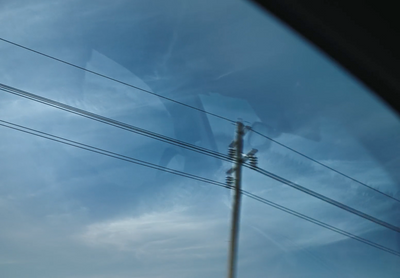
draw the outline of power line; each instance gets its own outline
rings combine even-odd
[[[127,156],[122,155],[99,148],[84,144],[61,137],[53,135],[6,121],[0,120],[0,125],[8,128],[57,142],[103,155],[147,167],[195,180],[225,188],[232,189],[232,186],[229,186],[224,183],[176,170],[164,167]],[[295,211],[275,203],[245,190],[240,190],[240,193],[250,198],[290,214],[297,217],[325,228],[373,247],[400,257],[400,252],[386,247],[335,227]]]
[[[277,175],[263,169],[257,168],[252,169],[256,171],[275,180],[280,182],[305,193],[316,198],[335,206],[365,219],[387,228],[399,233],[400,233],[400,228],[391,224],[376,218],[346,205],[316,192],[290,181]]]
[[[184,172],[176,170],[161,166],[138,159],[116,153],[99,148],[84,144],[71,140],[58,136],[53,135],[23,126],[6,121],[0,119],[0,125],[5,127],[40,137],[46,139],[71,146],[89,151],[110,157],[147,167],[177,175],[182,176],[204,182],[227,188],[231,188],[223,183],[219,182],[209,179]]]
[[[55,57],[33,49],[11,41],[7,40],[3,38],[0,38],[0,41],[2,41],[37,54],[59,62],[76,68],[104,78],[124,85],[164,99],[184,106],[207,114],[227,121],[235,124],[235,121],[217,114],[203,110],[198,108],[178,101],[155,93],[145,89],[133,85],[111,77],[85,68],[77,65]],[[355,182],[376,192],[400,203],[400,199],[394,197],[370,186],[348,175],[314,159],[292,148],[261,133],[251,129],[252,131],[261,136],[285,148],[298,154],[303,157],[308,159],[338,174]]]
[[[348,237],[371,246],[400,257],[400,252],[386,247],[366,239],[355,235],[351,233],[335,227],[311,217],[305,215],[285,207],[270,201],[257,195],[256,195],[244,190],[241,190],[242,194],[248,197],[275,208],[312,223]]]
[[[198,146],[157,133],[125,123],[81,109],[68,105],[43,97],[9,86],[0,83],[0,90],[9,93],[25,98],[71,113],[96,121],[122,129],[131,132],[155,139],[173,145],[210,156],[219,159],[226,161],[233,161],[227,155]]]
[[[93,113],[74,107],[46,98],[11,87],[0,83],[0,90],[32,100],[59,109],[75,114],[122,129],[158,140],[213,157],[219,159],[226,161],[232,161],[232,158],[226,155],[200,147],[178,140],[156,133],[124,123]],[[296,189],[304,192],[319,199],[334,205],[359,216],[400,233],[400,228],[361,212],[334,200],[313,191],[291,182],[285,179],[260,168],[255,168],[251,165],[247,163],[243,163],[244,166],[275,179]]]
[[[85,68],[77,65],[44,53],[10,41],[3,38],[0,38],[1,41],[5,42],[24,49],[33,52],[37,54],[59,62],[76,68],[90,73],[112,81],[119,83],[124,85],[144,92],[161,98],[187,107],[207,114],[216,117],[233,123],[236,122],[227,118],[204,110],[184,103],[153,92],[125,82],[119,80],[103,74]]]
[[[277,141],[272,138],[265,135],[253,129],[251,129],[251,131],[287,149],[311,161],[332,171],[340,175],[357,183],[387,197],[391,199],[400,203],[400,199],[398,199],[377,189],[362,182],[342,172],[337,170],[306,155],[288,146]]]

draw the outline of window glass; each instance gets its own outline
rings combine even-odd
[[[257,148],[258,167],[280,178],[274,179],[246,167],[243,171],[243,189],[262,198],[346,232],[347,236],[243,195],[242,201],[237,277],[396,277],[400,271],[400,235],[394,229],[399,226],[400,200],[400,122],[398,116],[366,87],[318,49],[270,14],[248,1],[231,0],[205,1],[152,0],[148,1],[58,1],[38,0],[34,1],[3,1],[0,5],[0,145],[2,157],[0,171],[0,277],[220,277],[226,275],[232,203],[231,190],[193,179],[193,175],[224,183],[232,162],[215,158],[215,153],[227,154],[230,143],[235,139],[236,120],[248,127],[244,139],[244,153]],[[281,182],[280,177],[341,205],[334,205]],[[373,222],[371,218],[391,225],[392,229]],[[190,144],[195,151],[182,148],[181,144]],[[370,219],[354,214],[355,210]]]

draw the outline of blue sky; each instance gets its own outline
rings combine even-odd
[[[160,1],[3,1],[0,5],[0,37],[32,48],[156,93],[234,120],[240,119],[260,132],[384,192],[389,192],[400,198],[400,122],[398,117],[370,91],[333,61],[278,20],[246,1]],[[0,178],[0,276],[9,277],[118,278],[133,277],[220,277],[226,275],[230,217],[231,195],[227,190],[110,158],[0,127],[0,152],[2,156]],[[0,83],[24,90],[196,145],[225,153],[234,136],[235,126],[225,121],[65,65],[0,41]],[[400,270],[399,258],[244,197],[242,211],[237,277],[397,277]],[[0,91],[0,119],[168,167],[224,182],[227,163],[80,117]],[[245,137],[245,151],[257,147],[260,167],[399,227],[399,204],[250,132]],[[243,183],[245,189],[264,198],[400,252],[399,235],[249,170],[245,168]],[[165,152],[176,153],[170,160],[162,160]]]

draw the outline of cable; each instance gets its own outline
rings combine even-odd
[[[126,130],[159,140],[171,144],[220,159],[227,161],[231,161],[233,160],[226,155],[203,148],[184,142],[171,138],[143,129],[117,121],[74,107],[42,97],[0,83],[0,90],[39,102],[65,111],[98,121],[110,125]],[[400,232],[400,228],[397,227],[361,212],[329,198],[310,190],[286,180],[267,171],[259,168],[254,169],[250,164],[245,163],[244,166],[251,169],[280,181],[319,199],[334,205],[373,222],[398,232]]]
[[[122,155],[99,148],[84,144],[61,137],[53,135],[33,129],[5,121],[0,120],[0,125],[12,129],[64,144],[114,158],[147,167],[195,180],[225,188],[232,189],[233,187],[217,181],[180,171],[161,166],[130,157]],[[330,225],[290,209],[275,203],[245,190],[240,190],[240,193],[250,198],[295,216],[312,223],[361,242],[381,250],[400,257],[400,253],[394,250],[368,240]]]
[[[363,218],[370,221],[399,233],[400,233],[400,228],[384,221],[378,219],[374,217],[353,208],[332,199],[295,183],[274,174],[263,169],[257,168],[253,168],[253,170],[291,187],[330,204]]]
[[[0,38],[1,41],[5,42],[24,49],[59,62],[76,68],[90,73],[101,77],[127,86],[144,92],[161,98],[184,106],[193,109],[207,114],[211,116],[219,118],[230,122],[234,123],[236,122],[227,118],[198,108],[178,101],[161,95],[139,87],[133,85],[119,80],[103,74],[96,72],[74,64],[58,58],[46,54],[24,46],[10,41],[3,38]]]
[[[61,137],[53,135],[33,129],[2,120],[0,120],[0,125],[5,127],[40,137],[57,142],[89,151],[111,157],[132,163],[140,165],[162,171],[170,173],[208,183],[227,188],[231,188],[229,186],[221,182],[219,182],[209,179],[180,171],[161,166],[123,155],[112,152],[99,148],[84,144],[71,140]]]
[[[340,175],[357,183],[387,197],[391,199],[400,203],[400,199],[398,199],[377,189],[362,182],[342,172],[337,170],[306,155],[275,140],[253,129],[251,129],[251,131],[275,143],[299,155],[330,170]]]
[[[18,47],[32,52],[48,58],[90,73],[101,77],[124,85],[164,99],[184,106],[207,114],[227,121],[235,124],[235,121],[217,114],[209,112],[181,102],[175,100],[155,93],[130,84],[108,76],[94,71],[89,70],[85,68],[66,61],[49,55],[16,43],[5,39],[0,37],[0,41],[2,41]],[[336,173],[353,181],[374,191],[400,203],[400,199],[398,199],[368,185],[339,171],[320,162],[312,158],[269,137],[258,132],[253,129],[250,129],[255,133],[275,143],[302,156]]]
[[[206,111],[186,104],[152,92],[119,80],[87,69],[79,66],[43,53],[35,50],[2,38],[0,40],[13,45],[35,53],[68,65],[82,70],[102,77],[124,85],[134,88],[170,101],[174,102],[210,115],[230,122],[235,124],[235,121],[219,115],[212,113]],[[339,171],[310,157],[271,138],[253,129],[250,130],[255,133],[281,146],[306,158],[336,173],[372,190],[376,192],[400,203],[400,200],[368,185]],[[220,158],[226,161],[232,161],[226,156]],[[203,153],[207,153],[209,151],[204,151],[203,147]],[[11,87],[5,85],[1,85],[3,86],[11,88]],[[222,155],[218,153],[215,157]],[[181,143],[188,144],[183,142]],[[117,127],[119,126],[113,125]]]
[[[353,239],[384,251],[400,257],[400,252],[383,246],[374,242],[368,240],[330,225],[313,218],[300,213],[280,205],[275,203],[256,195],[244,190],[240,190],[242,194],[250,198],[285,212],[297,217],[325,228]]]
[[[169,137],[144,129],[115,120],[71,106],[34,94],[9,86],[0,83],[0,90],[9,93],[22,97],[71,113],[87,118],[109,125],[125,130],[148,137],[167,143],[184,148],[189,150],[207,155],[222,160],[231,162],[232,160],[229,156],[224,154],[201,147],[182,141]]]

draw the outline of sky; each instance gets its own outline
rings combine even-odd
[[[203,1],[153,0],[115,1],[5,0],[0,3],[0,38],[8,40],[191,106],[249,125],[255,130],[381,191],[400,199],[400,121],[398,116],[371,91],[334,61],[275,17],[247,1],[231,0]],[[0,277],[116,278],[135,277],[226,277],[232,195],[229,190],[86,151],[0,126]],[[195,145],[225,154],[235,135],[235,124],[64,64],[0,41],[0,83],[10,86]],[[400,272],[400,258],[298,218],[244,196],[242,202],[237,277],[397,277]],[[0,120],[10,122],[173,169],[224,182],[229,163],[132,133],[0,91]],[[396,226],[400,226],[400,203],[350,180],[252,132],[247,132],[244,138],[244,150],[258,149],[259,167]],[[243,188],[266,199],[376,243],[400,252],[399,234],[328,204],[246,168],[243,172]]]

